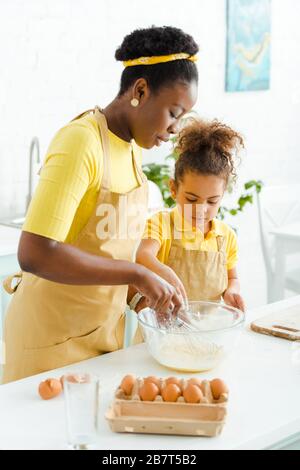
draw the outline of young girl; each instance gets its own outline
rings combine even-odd
[[[172,284],[183,297],[189,300],[204,300],[217,301],[223,299],[228,304],[244,311],[244,302],[241,296],[236,267],[237,261],[237,241],[235,233],[229,226],[216,218],[229,180],[236,179],[234,155],[243,145],[243,138],[229,127],[217,121],[208,122],[196,120],[183,129],[179,135],[176,152],[179,156],[175,168],[175,177],[170,182],[170,191],[177,205],[170,211],[166,210],[153,215],[148,221],[144,236],[137,253],[137,262],[148,268]],[[140,302],[139,308],[143,303],[143,298]]]

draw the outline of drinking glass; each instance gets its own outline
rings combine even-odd
[[[66,420],[68,443],[71,448],[76,449],[87,449],[96,442],[97,438],[99,417],[99,395],[100,389],[99,378],[93,375],[86,373],[67,373],[63,378],[66,415]]]

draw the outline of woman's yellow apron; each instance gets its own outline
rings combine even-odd
[[[207,251],[202,251],[183,247],[180,239],[180,233],[178,233],[179,236],[173,236],[167,265],[173,269],[182,282],[185,288],[187,294],[188,300],[193,301],[201,300],[214,301],[220,301],[224,292],[227,288],[228,284],[227,261],[225,246],[226,239],[221,236],[216,236],[217,252]],[[175,234],[176,229],[171,216],[171,233]]]
[[[125,319],[124,314],[126,306],[127,286],[79,286],[61,284],[49,281],[28,273],[22,273],[6,315],[5,332],[6,362],[4,368],[4,383],[64,366],[122,348],[123,342]],[[133,164],[138,184],[136,188],[126,194],[112,193],[111,188],[108,127],[105,117],[97,107],[93,112],[99,128],[99,142],[103,150],[103,176],[98,198],[93,214],[73,245],[86,252],[107,258],[134,261],[136,250],[143,232],[147,210],[147,180],[138,164],[132,151]],[[100,225],[103,221],[103,210],[106,207],[114,210],[115,223],[111,223],[105,237],[99,237]],[[126,230],[132,228],[129,239]],[[120,231],[124,230],[120,237]]]

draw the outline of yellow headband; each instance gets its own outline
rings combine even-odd
[[[153,65],[155,64],[168,62],[178,60],[186,59],[196,63],[197,59],[196,55],[191,56],[190,54],[184,53],[177,53],[179,54],[174,54],[161,56],[145,57],[139,57],[141,58],[125,61],[123,63],[125,67],[127,67],[141,65]]]

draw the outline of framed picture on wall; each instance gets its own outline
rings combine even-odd
[[[226,75],[226,91],[231,92],[238,92],[262,90],[268,90],[270,87],[270,76],[271,62],[270,58],[271,36],[271,0],[227,0],[227,52]]]

